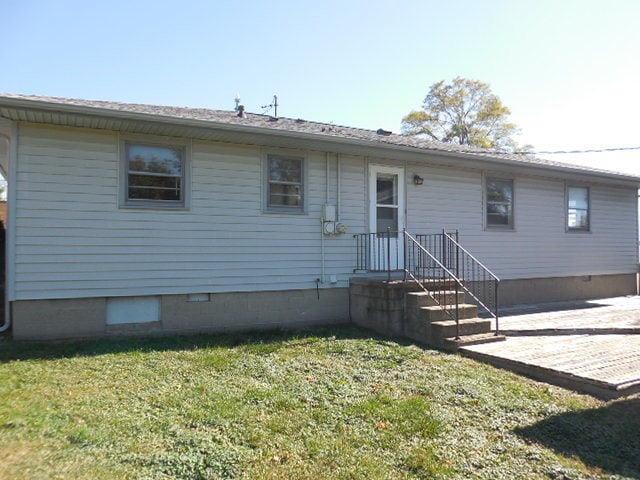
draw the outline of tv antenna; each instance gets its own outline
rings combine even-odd
[[[271,110],[271,108],[274,108],[274,117],[278,119],[278,100],[277,95],[274,95],[272,103],[268,105],[265,105],[260,108],[264,108],[263,114],[265,114]]]

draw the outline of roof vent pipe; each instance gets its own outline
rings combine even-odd
[[[241,118],[246,118],[245,109],[244,105],[238,105],[238,111],[237,116]]]

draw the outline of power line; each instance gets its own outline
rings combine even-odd
[[[516,152],[523,154],[538,155],[545,154],[543,155],[566,154],[571,154],[594,153],[600,153],[621,151],[625,151],[640,150],[640,145],[635,147],[623,147],[609,148],[597,149],[575,150],[544,151],[528,151]]]

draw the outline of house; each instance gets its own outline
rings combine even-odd
[[[342,322],[349,320],[349,282],[371,270],[400,270],[406,260],[399,234],[388,235],[385,241],[392,247],[357,246],[357,234],[405,230],[417,235],[457,230],[459,243],[500,278],[500,304],[505,304],[635,294],[638,259],[637,201],[638,177],[392,134],[307,121],[238,112],[6,94],[0,96],[0,164],[8,181],[6,272],[7,321],[11,321],[14,339],[65,338],[127,332],[163,332],[220,331]],[[370,261],[378,255],[388,258],[379,265],[357,265],[358,247]]]

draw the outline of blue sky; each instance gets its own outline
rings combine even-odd
[[[640,108],[640,0],[535,0],[433,1],[325,0],[321,2],[236,0],[170,2],[159,0],[93,2],[66,0],[0,0],[0,92],[7,92],[224,109],[232,109],[237,92],[248,111],[259,113],[278,94],[280,115],[373,129],[382,128],[399,131],[401,118],[420,105],[431,84],[459,76],[485,81],[512,111],[511,119],[522,128],[518,142],[533,144],[537,150],[566,150],[640,146],[638,115]],[[640,175],[640,150],[623,153],[542,156]]]

